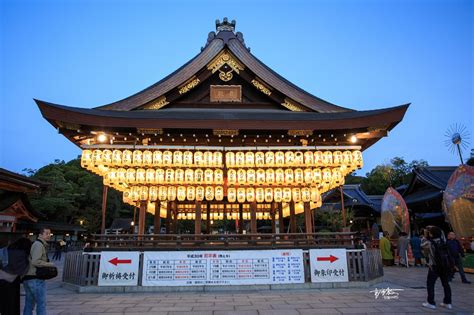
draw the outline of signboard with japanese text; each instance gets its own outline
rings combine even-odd
[[[181,286],[204,285],[244,285],[259,284],[304,283],[303,250],[263,250],[261,251],[205,251],[161,252],[144,252],[142,286]]]
[[[98,282],[98,286],[136,286],[138,282],[139,252],[101,252]]]
[[[311,282],[315,283],[324,282],[348,282],[348,270],[346,249],[310,249],[309,251],[311,275]]]

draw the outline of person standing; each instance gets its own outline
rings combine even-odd
[[[47,228],[40,228],[37,240],[32,244],[30,252],[29,263],[29,268],[27,273],[23,279],[23,283],[25,291],[25,303],[23,313],[23,315],[31,315],[36,304],[36,311],[37,315],[41,315],[46,314],[46,289],[45,280],[38,279],[36,275],[36,267],[51,267],[55,265],[50,262],[47,255],[46,246],[51,236],[51,231]]]
[[[388,231],[384,231],[382,237],[380,238],[379,245],[381,252],[383,264],[385,266],[392,266],[394,261],[390,240],[388,239],[389,235]]]
[[[447,244],[452,255],[454,259],[455,266],[456,266],[459,272],[462,282],[463,283],[470,284],[471,282],[467,280],[466,276],[464,272],[462,261],[462,259],[465,255],[464,250],[460,243],[456,238],[456,234],[454,232],[450,232],[449,231],[448,236]],[[454,278],[454,274],[451,279],[451,280]]]
[[[407,233],[403,232],[400,232],[397,246],[398,250],[399,260],[399,264],[408,267],[408,253],[409,239]]]
[[[427,226],[428,235],[427,240],[422,246],[422,247],[427,249],[429,259],[428,263],[429,267],[427,278],[427,302],[423,303],[422,306],[431,309],[436,309],[436,304],[434,299],[435,295],[435,283],[439,276],[444,290],[444,300],[440,305],[449,309],[452,309],[452,302],[451,289],[449,283],[449,277],[451,276],[454,265],[453,259],[450,253],[449,247],[447,246],[443,231],[439,228],[435,226]]]
[[[418,234],[415,233],[410,239],[410,244],[415,261],[414,266],[422,266],[422,264],[421,260],[423,257],[421,247],[421,240],[418,235]]]

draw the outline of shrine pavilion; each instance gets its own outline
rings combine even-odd
[[[177,220],[186,219],[195,221],[195,234],[202,234],[202,221],[208,228],[211,220],[235,220],[238,232],[242,233],[245,220],[250,222],[250,233],[257,233],[257,220],[271,220],[274,233],[276,223],[283,232],[283,218],[289,218],[291,232],[296,233],[295,214],[304,213],[306,233],[313,233],[312,211],[321,206],[321,194],[344,184],[344,177],[362,166],[362,152],[387,135],[403,118],[409,104],[383,109],[360,111],[338,106],[306,92],[272,70],[253,55],[244,40],[242,33],[235,31],[235,21],[216,21],[216,31],[210,32],[205,45],[197,55],[174,72],[151,86],[122,100],[90,109],[60,105],[40,100],[35,100],[44,118],[65,137],[82,149],[82,167],[103,177],[104,185],[123,192],[123,201],[139,208],[138,234],[144,234],[146,211],[155,215],[155,226],[160,226],[161,217],[166,219],[167,234],[176,232]]]

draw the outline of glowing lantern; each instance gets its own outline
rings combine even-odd
[[[256,180],[256,174],[254,169],[248,169],[247,172],[247,184],[254,185]]]
[[[92,151],[90,150],[83,150],[81,158],[81,167],[86,168],[92,163]],[[117,165],[119,165],[118,163]]]
[[[332,152],[330,151],[325,151],[323,154],[322,162],[323,166],[328,166],[332,165]]]
[[[324,168],[322,171],[322,182],[327,184],[331,183],[331,178],[332,173],[330,168]]]
[[[329,191],[330,187],[328,183],[323,182],[320,188],[320,194],[322,194],[328,191]]]
[[[130,200],[131,202],[131,189],[128,189],[123,192],[123,202],[125,203],[129,203]]]
[[[271,151],[267,151],[265,154],[265,164],[270,167],[275,165],[275,153]],[[284,156],[283,152],[279,152],[283,155],[283,162],[284,160]],[[284,162],[280,164],[281,165],[285,164],[284,163]]]
[[[256,202],[260,203],[264,202],[265,198],[264,188],[256,188],[255,191],[255,198]]]
[[[185,151],[183,154],[183,165],[188,166],[192,166],[193,164],[193,153],[190,151]]]
[[[285,184],[292,184],[294,180],[294,173],[292,169],[285,169]]]
[[[250,187],[246,189],[246,198],[248,202],[254,202],[255,200],[255,192],[254,188],[252,188]]]
[[[314,163],[314,157],[313,152],[309,151],[306,151],[304,154],[304,164],[307,166],[312,166]]]
[[[274,154],[275,160],[275,165],[278,166],[283,166],[285,163],[285,155],[282,151],[278,151]],[[269,165],[267,164],[267,166],[271,166]]]
[[[201,169],[196,169],[194,172],[194,181],[199,184],[204,182],[204,171]]]
[[[161,201],[165,201],[167,198],[167,187],[165,186],[159,186],[158,191],[158,199]]]
[[[266,173],[264,169],[257,169],[256,174],[256,183],[259,185],[261,185],[265,183]]]
[[[352,152],[350,151],[344,151],[342,154],[342,164],[344,165],[348,165],[352,164]]]
[[[132,201],[138,201],[140,198],[140,194],[141,190],[139,186],[133,186],[132,188],[131,197]]]
[[[173,162],[174,166],[179,166],[183,165],[183,153],[180,151],[174,151],[173,156]]]
[[[165,181],[165,171],[162,169],[156,169],[155,176],[155,183],[160,184],[164,183]]]
[[[293,188],[292,191],[292,198],[294,202],[300,202],[302,197],[301,193],[301,189],[299,188]]]
[[[196,188],[196,201],[202,201],[204,200],[205,190],[203,186],[199,186],[197,187]]]
[[[306,202],[310,202],[311,200],[311,193],[310,188],[309,188],[306,187],[301,189],[301,201]]]
[[[341,151],[336,151],[332,153],[333,161],[333,165],[336,166],[340,166],[343,162],[343,156]]]
[[[169,184],[174,182],[174,169],[169,168],[171,169],[166,169],[165,174],[165,183],[168,183]]]
[[[229,167],[234,167],[236,164],[235,157],[235,153],[233,152],[227,152],[225,156],[226,162],[226,166]]]
[[[214,173],[212,169],[206,169],[204,172],[204,183],[208,184],[212,184],[213,182]]]
[[[363,160],[361,151],[357,150],[356,150],[352,152],[353,159],[352,164],[359,168],[359,169],[363,167]]]
[[[292,198],[292,192],[291,188],[286,187],[284,188],[283,189],[283,194],[282,201],[285,202],[290,202]]]
[[[209,151],[205,151],[207,152],[204,152],[203,157],[204,165],[208,167],[213,165],[213,153]]]
[[[118,169],[117,170],[117,182],[118,184],[122,184],[126,183],[126,174],[127,172],[125,168],[120,168]]]
[[[313,171],[313,183],[317,185],[320,185],[322,181],[322,172],[320,168],[314,168]]]
[[[121,166],[122,164],[122,151],[118,150],[113,150],[112,155],[112,165],[117,166]]]
[[[344,181],[344,177],[343,177],[341,172],[339,168],[333,168],[332,171],[332,183],[336,186],[338,186],[342,185]]]
[[[235,155],[235,165],[239,167],[244,167],[245,165],[245,153],[243,152],[237,152]]]
[[[97,167],[102,164],[102,151],[100,150],[94,150],[92,153],[92,162],[93,166]]]
[[[313,186],[310,190],[311,197],[309,198],[311,198],[311,202],[318,202],[320,199],[320,194],[318,188],[314,187]]]
[[[148,187],[144,186],[141,186],[140,189],[140,197],[139,197],[141,201],[145,201],[148,200]]]
[[[250,151],[249,151],[245,153],[245,164],[247,167],[251,167],[255,166],[254,155],[254,153]]]
[[[304,174],[302,169],[299,168],[294,170],[294,181],[298,184],[302,184],[304,181]]]
[[[222,164],[222,156],[223,158],[222,152],[218,151],[217,151],[213,153],[213,166],[216,167],[220,167]]]
[[[257,214],[257,218],[258,220],[262,220],[263,218],[263,213],[262,212],[258,212]]]
[[[265,188],[264,193],[264,198],[265,202],[267,202],[268,203],[273,201],[273,189],[271,188]]]
[[[237,171],[234,169],[230,169],[229,171],[228,169],[227,176],[228,184],[231,185],[233,185],[237,183]]]
[[[237,201],[240,203],[244,203],[246,199],[246,192],[245,188],[238,188],[237,191]]]
[[[274,184],[275,180],[275,171],[272,169],[270,168],[265,171],[266,176],[265,181],[265,182],[270,185]]]
[[[155,166],[159,166],[163,165],[163,155],[161,151],[154,151],[153,154],[153,165]]]
[[[156,201],[158,198],[158,190],[157,186],[150,186],[149,189],[149,200],[152,201]],[[157,208],[156,211],[159,211]]]
[[[112,152],[113,151],[105,149],[107,150],[103,150],[102,155],[102,163],[107,166],[111,165],[112,163]]]
[[[343,177],[349,173],[349,171],[348,167],[344,164],[339,167],[339,168]]]
[[[222,184],[224,183],[224,179],[223,170],[221,169],[216,169],[214,172],[214,183],[217,184]]]
[[[227,199],[229,203],[234,203],[236,200],[236,189],[234,188],[228,188],[227,191]]]
[[[313,181],[313,172],[311,168],[308,168],[304,169],[304,183],[309,184],[311,184]]]
[[[282,202],[282,196],[283,196],[282,192],[282,188],[275,188],[273,191],[273,198],[275,202]]]
[[[314,153],[314,165],[317,166],[323,166],[323,153],[321,151],[317,151],[315,152]]]
[[[153,169],[147,169],[146,172],[146,178],[145,180],[147,184],[153,184],[155,181],[155,170]]]
[[[186,198],[186,187],[182,186],[178,186],[177,191],[177,200],[180,201],[184,201]]]
[[[173,162],[173,153],[171,151],[167,150],[163,152],[163,165],[168,166],[172,166]]]
[[[193,186],[188,186],[186,192],[186,196],[187,200],[192,201],[195,199],[195,187]]]
[[[146,173],[145,169],[140,168],[136,170],[136,183],[143,184],[145,183],[146,179]]]
[[[255,165],[258,167],[264,166],[265,164],[265,154],[262,152],[260,151],[255,153]]]
[[[194,171],[191,169],[186,169],[185,172],[185,183],[190,184],[192,184],[194,181]]]
[[[246,171],[243,169],[239,169],[237,172],[237,180],[238,184],[245,184],[246,180]]]
[[[214,197],[216,201],[222,201],[224,197],[224,188],[221,186],[216,186],[215,189],[214,193]]]
[[[141,150],[134,150],[133,153],[132,157],[133,159],[133,165],[136,166],[142,166],[143,164],[143,154]]]
[[[127,166],[131,166],[132,164],[132,151],[128,150],[124,150],[122,153],[122,165]]]
[[[176,186],[169,186],[167,189],[167,197],[169,201],[174,201],[177,197],[177,190]]]
[[[287,151],[285,154],[285,165],[288,166],[293,166],[295,161],[295,156],[293,151]]]
[[[205,189],[205,197],[207,201],[210,201],[214,199],[214,187],[210,186],[206,186]]]
[[[249,213],[243,213],[243,218],[244,220],[248,220],[250,216]]]
[[[182,184],[184,181],[184,170],[182,169],[176,169],[175,172],[174,182],[178,184]]]
[[[149,150],[145,150],[143,153],[143,165],[147,166],[151,166],[153,163],[153,153],[150,151]]]
[[[296,153],[295,151],[294,157],[295,155],[294,165],[299,166],[305,165],[304,164],[304,156],[302,152],[301,151],[297,151]]]
[[[113,175],[116,176],[116,170],[114,169],[110,169],[109,172],[104,175],[103,180],[103,184],[107,186],[114,185],[114,182],[109,178]]]
[[[285,173],[283,169],[280,168],[275,171],[275,180],[276,184],[280,185],[284,183],[285,181]]]

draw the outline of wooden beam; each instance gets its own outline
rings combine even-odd
[[[106,214],[107,200],[108,190],[108,186],[104,185],[103,186],[102,206],[102,215],[101,230],[101,234],[105,234],[105,226]]]
[[[295,212],[295,204],[293,201],[289,203],[290,213],[290,232],[293,233],[297,233],[296,219]]]
[[[206,224],[206,234],[211,234],[210,213],[210,203],[208,200],[206,204],[207,205],[206,209],[207,213]]]
[[[161,224],[160,210],[161,208],[161,203],[159,200],[154,203],[155,207],[154,222],[154,234],[160,234]]]
[[[239,229],[238,233],[240,234],[243,234],[244,223],[243,218],[243,204],[240,203],[239,206]]]
[[[344,203],[344,201],[343,186],[340,186],[341,205],[342,214],[342,218],[343,224],[342,224],[345,229],[346,226],[346,213]]]
[[[275,234],[276,232],[276,220],[277,204],[274,202],[272,202],[271,205],[271,222],[272,234]]]
[[[166,226],[166,234],[171,234],[171,201],[167,201],[167,214],[165,228]]]
[[[178,234],[178,228],[177,226],[178,222],[177,218],[178,212],[178,208],[177,201],[173,201],[172,203],[173,215],[173,226],[172,230],[174,234]]]
[[[313,229],[313,226],[312,217],[310,203],[308,202],[304,202],[304,211],[305,223],[305,227],[306,233],[312,233]]]
[[[251,227],[250,229],[252,234],[258,233],[257,232],[257,219],[256,214],[257,206],[256,202],[251,202],[250,205],[250,211],[251,223]]]
[[[283,214],[283,209],[282,204],[281,202],[277,204],[278,211],[279,215],[279,233],[285,233],[284,219]]]
[[[195,230],[194,234],[199,235],[201,234],[201,201],[196,201],[195,204]]]
[[[139,215],[138,234],[141,235],[145,234],[145,220],[147,204],[147,201],[141,201],[140,204]]]

